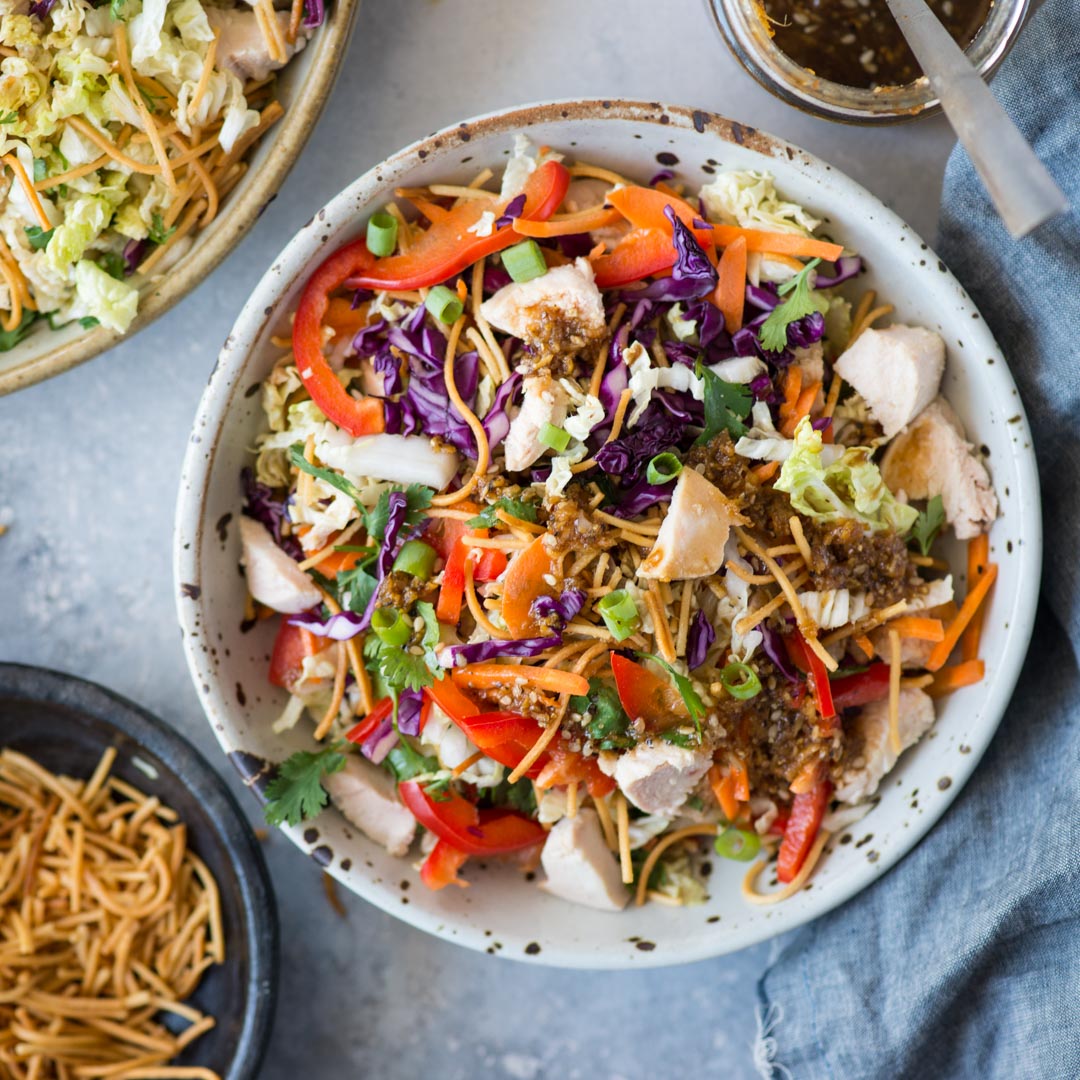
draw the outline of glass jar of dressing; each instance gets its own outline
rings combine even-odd
[[[768,90],[794,106],[830,119],[854,123],[894,122],[937,110],[939,104],[883,0],[708,0],[724,39],[744,67]],[[988,77],[1006,55],[1021,28],[1029,0],[928,0],[929,5],[983,76]]]

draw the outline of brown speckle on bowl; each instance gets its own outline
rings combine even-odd
[[[937,782],[937,786],[940,791],[945,791],[951,786],[952,782],[951,778],[947,776],[943,776]]]
[[[529,942],[525,947],[524,952],[529,955],[538,955],[541,951],[541,946],[536,942]]]
[[[199,599],[201,592],[200,586],[190,583],[181,583],[181,593],[185,598],[193,600]]]
[[[332,862],[333,856],[333,850],[327,845],[320,845],[311,852],[311,856],[317,864],[325,868]]]
[[[313,844],[319,839],[319,831],[315,828],[311,827],[304,831],[303,836],[305,843]]]
[[[656,946],[654,942],[646,940],[641,940],[636,943],[636,948],[641,951],[648,952],[655,950]]]

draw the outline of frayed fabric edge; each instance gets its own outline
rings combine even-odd
[[[773,1033],[778,1025],[783,1021],[783,1007],[777,1003],[758,1005],[755,1009],[756,1031],[755,1039],[751,1045],[752,1059],[755,1070],[763,1080],[793,1080],[793,1074],[789,1068],[776,1060],[778,1049],[778,1042]]]

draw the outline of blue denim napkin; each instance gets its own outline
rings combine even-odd
[[[1044,593],[1029,657],[1003,724],[973,778],[935,829],[893,871],[848,904],[789,938],[761,981],[759,1023],[765,1027],[754,1050],[761,1076],[801,1080],[877,1078],[1044,1080],[1080,1077],[1080,464],[1080,33],[1075,0],[1049,0],[1034,17],[994,83],[994,91],[1068,195],[1075,209],[1021,241],[1012,240],[996,216],[964,151],[954,150],[946,172],[939,251],[976,302],[1011,364],[1034,431],[1043,493],[1045,536]]]

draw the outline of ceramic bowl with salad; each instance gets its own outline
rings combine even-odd
[[[206,4],[198,0],[117,0],[101,5],[78,0],[36,0],[10,5],[0,24],[0,392],[17,389],[87,359],[146,324],[201,281],[252,223],[287,171],[321,110],[356,13],[355,0],[327,5],[321,0],[303,0],[278,8],[270,1]]]
[[[176,571],[189,661],[218,736],[264,801],[266,813],[355,890],[422,927],[480,948],[494,935],[519,957],[582,967],[675,962],[740,947],[827,910],[880,874],[930,826],[967,775],[1001,714],[1030,630],[1037,492],[1008,374],[970,301],[915,236],[863,191],[804,154],[764,136],[738,144],[728,121],[632,103],[576,103],[482,118],[400,154],[343,193],[283,254],[242,316],[201,408],[180,496]]]

